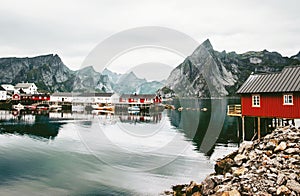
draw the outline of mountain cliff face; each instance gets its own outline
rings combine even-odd
[[[73,81],[74,72],[69,69],[63,63],[58,55],[54,55],[46,55],[30,58],[0,58],[0,81],[3,85],[3,83],[15,84],[21,82],[34,82],[41,89],[52,92],[57,91],[70,91],[72,87]]]
[[[187,57],[182,64],[181,64],[172,71],[166,83],[169,88],[175,91],[176,94],[183,96],[195,96],[197,97],[216,96],[219,94],[223,96],[229,95],[226,89],[226,86],[233,86],[238,79],[237,75],[234,74],[226,69],[222,61],[218,58],[216,56],[209,40],[207,40],[199,46],[193,53],[192,55]]]
[[[102,71],[101,75],[102,74],[103,75],[107,75],[109,80],[111,81],[115,81],[115,82],[119,80],[119,79],[122,75],[123,74],[119,74],[111,71],[106,68]]]
[[[145,79],[141,79],[136,76],[133,72],[129,72],[124,74],[117,80],[115,88],[115,91],[121,93],[134,93],[136,92],[136,88],[140,85],[147,82]]]
[[[189,56],[179,65],[173,70],[167,80],[164,90],[159,91],[162,95],[166,89],[172,89],[177,95],[185,97],[210,97],[234,95],[237,89],[241,86],[251,73],[265,73],[281,71],[286,66],[300,64],[300,62],[297,58],[297,55],[290,58],[286,57],[282,57],[278,52],[270,52],[266,50],[259,52],[249,52],[241,54],[237,54],[234,52],[226,53],[225,51],[219,52],[214,50],[209,40],[206,40]]]
[[[103,75],[107,75],[111,88],[116,92],[120,93],[127,93],[148,94],[155,94],[158,89],[163,87],[164,86],[164,82],[152,81],[147,81],[146,79],[142,79],[137,77],[134,72],[124,73],[126,74],[118,74],[111,71],[106,68],[105,68],[103,72],[102,73]]]
[[[148,82],[140,84],[135,90],[136,93],[139,94],[156,94],[157,90],[163,87],[164,85],[164,83],[163,82],[155,81],[150,81],[152,82]]]
[[[73,84],[72,91],[77,92],[84,92],[82,91],[89,92],[95,92],[93,91],[100,92],[113,92],[113,90],[108,77],[109,76],[101,74],[98,72],[96,72],[92,66],[89,66],[76,71],[75,78]]]

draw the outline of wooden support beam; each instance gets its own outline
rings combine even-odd
[[[257,117],[257,127],[258,139],[260,140],[261,133],[260,126],[260,117]]]
[[[295,121],[296,120],[292,119],[292,125],[295,126]]]
[[[245,137],[245,119],[244,118],[246,117],[242,116],[242,141],[244,141]]]

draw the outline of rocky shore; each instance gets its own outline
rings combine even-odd
[[[239,149],[223,158],[216,161],[215,168],[215,172],[207,177],[202,183],[198,184],[192,181],[190,184],[172,186],[173,191],[165,192],[166,194],[181,195],[194,195],[192,196],[207,195],[234,196],[245,195],[259,195],[263,196],[272,195],[300,195],[300,129],[293,127],[283,127],[275,130],[271,133],[260,139],[252,142],[246,142],[242,143]]]

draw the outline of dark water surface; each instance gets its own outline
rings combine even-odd
[[[236,102],[236,100],[217,101],[207,100],[182,100],[173,102],[177,107],[182,106],[183,112],[167,110],[160,112],[138,114],[118,113],[114,115],[97,113],[83,114],[75,113],[71,114],[53,113],[46,115],[32,115],[28,114],[17,117],[12,115],[10,111],[0,111],[0,195],[7,195],[146,195],[158,195],[172,186],[181,183],[188,183],[192,180],[200,182],[206,176],[213,171],[213,164],[216,159],[236,149],[238,144],[237,119],[224,116],[228,102]],[[201,111],[204,107],[208,111]]]

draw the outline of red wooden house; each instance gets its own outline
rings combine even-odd
[[[237,92],[241,97],[241,115],[244,116],[258,117],[269,118],[284,118],[291,119],[300,118],[300,66],[293,67],[287,67],[283,69],[280,73],[251,75],[241,87]]]
[[[12,100],[25,101],[25,102],[28,101],[38,102],[39,101],[49,101],[50,99],[50,95],[48,94],[15,94],[12,96]]]
[[[228,105],[228,116],[240,116],[242,119],[242,128],[243,140],[245,133],[245,117],[254,117],[254,126],[257,131],[258,137],[260,139],[261,119],[274,119],[274,126],[283,125],[283,120],[286,120],[300,118],[300,66],[296,66],[292,67],[285,67],[280,73],[264,74],[259,74],[251,75],[240,88],[237,92],[241,97],[241,105]],[[264,123],[266,129],[267,124]]]
[[[154,94],[121,94],[119,102],[122,103],[128,103],[145,104],[150,104],[155,103],[153,104],[161,103],[162,101],[161,97],[157,96]]]

